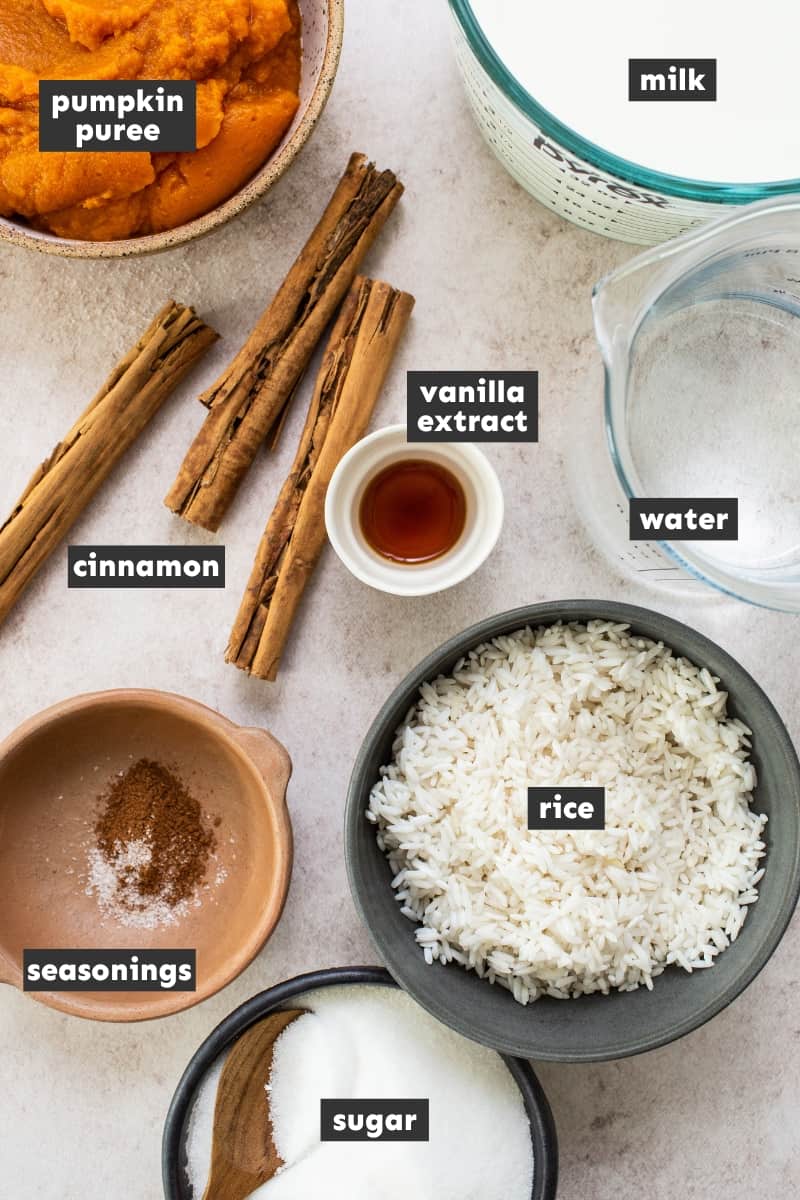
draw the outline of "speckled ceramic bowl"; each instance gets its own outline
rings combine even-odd
[[[299,0],[303,23],[303,57],[299,107],[293,122],[276,151],[253,177],[233,195],[206,214],[174,229],[140,237],[113,241],[72,240],[29,228],[23,223],[0,217],[0,240],[65,257],[84,258],[119,258],[171,249],[212,231],[239,213],[261,196],[282,176],[311,135],[320,117],[331,90],[338,66],[342,43],[344,20],[344,0]]]
[[[345,852],[355,902],[388,969],[404,989],[430,1013],[460,1033],[506,1054],[549,1061],[586,1062],[619,1058],[660,1047],[696,1029],[729,1005],[754,979],[776,949],[794,911],[800,892],[800,763],[787,730],[764,692],[736,660],[700,633],[665,615],[632,605],[599,600],[567,600],[524,607],[489,618],[451,639],[421,662],[391,694],[368,731],[353,770],[346,809]],[[636,634],[661,642],[718,677],[729,696],[729,712],[744,721],[753,732],[751,756],[759,777],[752,806],[767,815],[765,873],[740,935],[709,969],[688,973],[672,965],[654,981],[654,989],[587,995],[570,1001],[545,997],[525,1007],[515,1002],[510,993],[453,964],[427,966],[414,937],[415,925],[404,916],[391,885],[392,871],[365,816],[370,791],[382,765],[390,760],[394,733],[410,709],[423,682],[451,672],[457,660],[479,644],[529,625],[534,627],[558,622],[596,619],[626,622]]]

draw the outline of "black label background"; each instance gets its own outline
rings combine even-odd
[[[196,82],[189,80],[44,80],[39,81],[39,152],[187,152],[196,150]],[[55,95],[76,97],[136,95],[139,90],[155,97],[159,85],[165,89],[165,94],[180,95],[183,101],[183,112],[128,112],[123,119],[111,113],[69,111],[56,118],[52,117],[52,102]],[[158,125],[160,133],[156,141],[124,139],[117,142],[92,139],[77,148],[77,125],[118,124]]]
[[[710,498],[688,499],[674,499],[656,498],[640,499],[632,498],[629,503],[629,539],[635,541],[738,541],[738,498],[715,499]],[[728,519],[722,532],[716,529],[708,530],[701,529],[676,531],[667,529],[663,525],[657,530],[646,530],[642,523],[642,514],[686,514],[690,509],[699,515],[703,513],[728,513]]]
[[[196,949],[155,950],[122,949],[118,950],[60,949],[24,949],[23,954],[23,991],[39,992],[192,992],[196,990]],[[92,965],[130,964],[133,955],[137,958],[140,973],[143,964],[172,964],[176,966],[187,965],[191,967],[191,979],[185,982],[178,979],[172,987],[163,986],[158,980],[142,982],[121,981],[63,981],[59,979],[52,981],[40,979],[34,983],[28,983],[28,965]]]
[[[714,102],[717,98],[717,59],[629,59],[629,100],[636,102],[673,102],[677,101],[702,102]],[[688,75],[691,68],[698,74],[704,75],[704,91],[683,90],[671,91],[666,88],[662,90],[644,90],[641,85],[642,75],[663,75],[668,79],[670,67],[684,68]]]
[[[396,1100],[376,1099],[341,1100],[323,1099],[321,1103],[320,1132],[321,1141],[340,1142],[384,1142],[395,1141],[416,1142],[429,1141],[429,1099],[400,1099]],[[383,1131],[380,1137],[368,1136],[366,1127],[357,1132],[348,1130],[338,1131],[333,1129],[333,1117],[338,1114],[357,1115],[381,1114],[384,1118],[389,1114],[417,1115],[412,1131]]]
[[[508,371],[408,371],[407,376],[407,435],[409,442],[452,443],[534,443],[538,441],[538,372]],[[473,387],[477,391],[479,379],[505,381],[506,389],[522,385],[525,389],[525,403],[508,402],[498,403],[446,403],[436,399],[428,401],[423,397],[422,387]],[[522,409],[527,417],[527,432],[497,430],[496,432],[444,430],[439,432],[435,427],[437,415],[446,416],[459,412],[483,415],[495,413],[499,416],[513,415]],[[434,430],[427,432],[418,430],[418,420],[423,414],[434,418]]]
[[[571,830],[603,830],[605,826],[605,789],[601,787],[528,787],[528,828],[532,831]],[[594,816],[588,819],[577,816],[572,819],[563,816],[557,817],[550,811],[544,819],[539,816],[539,806],[542,801],[554,801],[557,795],[561,798],[562,806],[571,801],[577,805],[588,800],[594,805]]]
[[[157,588],[225,588],[225,546],[168,546],[70,545],[68,549],[67,580],[69,588],[91,589],[116,588],[124,589]],[[215,561],[219,567],[219,577],[204,577],[201,573],[194,577],[156,576],[149,577],[131,576],[81,576],[74,573],[77,562],[88,559],[91,552],[97,554],[97,559],[130,560],[136,563],[159,559],[179,561],[182,565],[188,561]]]

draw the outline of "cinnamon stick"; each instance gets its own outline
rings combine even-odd
[[[81,513],[123,453],[127,450],[180,380],[218,336],[190,308],[170,301],[157,315],[139,341],[119,363],[78,421],[36,472],[0,531],[0,621],[4,620],[29,582]]]
[[[400,339],[414,305],[414,298],[383,283],[360,277],[355,280],[345,300],[327,346],[295,459],[265,530],[227,648],[226,661],[261,678],[274,681],[294,615],[326,539],[324,519],[325,496],[332,474],[344,454],[364,435]]]
[[[278,433],[289,402],[317,344],[351,284],[364,257],[404,190],[391,171],[380,172],[360,154],[354,154],[320,221],[273,300],[228,368],[200,399],[210,410],[182,465],[164,503],[178,515],[209,530],[216,531],[263,441]]]

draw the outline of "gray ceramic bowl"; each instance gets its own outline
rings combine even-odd
[[[248,1028],[274,1011],[291,1006],[297,996],[325,987],[347,985],[394,986],[391,978],[383,969],[372,967],[347,967],[328,969],[300,976],[277,985],[247,1001],[227,1017],[205,1040],[193,1056],[176,1090],[166,1119],[162,1144],[162,1178],[166,1200],[197,1200],[186,1176],[186,1141],[191,1110],[198,1090],[207,1072],[221,1053],[229,1048]],[[531,1200],[555,1200],[558,1174],[558,1149],[556,1132],[549,1104],[538,1080],[528,1063],[507,1057],[506,1064],[520,1090],[530,1125],[534,1164],[534,1176]]]
[[[346,806],[345,847],[350,884],[358,908],[390,973],[425,1009],[460,1033],[507,1054],[543,1060],[584,1062],[619,1058],[662,1046],[694,1030],[721,1011],[749,985],[774,952],[793,913],[800,891],[800,764],[784,724],[762,690],[729,654],[690,627],[650,610],[605,601],[581,600],[533,605],[506,612],[475,625],[443,645],[412,671],[387,700],[369,731],[355,763]],[[565,1002],[545,997],[527,1006],[518,1005],[506,989],[492,985],[455,964],[427,966],[413,938],[416,926],[402,915],[392,889],[390,867],[377,845],[374,827],[365,818],[369,793],[382,764],[390,760],[393,736],[414,701],[421,682],[451,671],[460,656],[487,639],[530,625],[547,625],[560,619],[583,621],[594,618],[628,622],[636,633],[662,642],[719,677],[730,696],[729,710],[753,730],[753,756],[759,779],[754,806],[768,815],[766,871],[739,937],[717,960],[712,968],[688,974],[672,966],[654,981],[654,990],[586,996]]]
[[[93,241],[66,239],[47,232],[34,230],[23,223],[0,217],[0,240],[65,257],[82,258],[119,258],[171,249],[212,231],[240,212],[265,193],[283,174],[311,135],[323,111],[335,79],[341,51],[344,20],[344,0],[299,0],[303,23],[303,53],[299,108],[291,125],[277,149],[249,181],[229,198],[207,213],[174,229],[140,237],[113,241]]]

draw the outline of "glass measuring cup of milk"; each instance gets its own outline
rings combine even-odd
[[[728,207],[799,192],[800,126],[796,118],[796,48],[800,34],[800,9],[795,0],[761,0],[756,21],[722,19],[723,7],[708,0],[615,0],[609,4],[544,4],[529,0],[449,0],[456,56],[474,117],[494,153],[519,183],[545,205],[584,228],[633,243],[656,244],[714,219]],[[641,103],[629,96],[639,63],[639,80],[666,101],[682,60],[670,56],[689,54],[714,56],[699,61],[701,74],[714,62],[720,78],[712,103],[693,103],[701,94],[684,92],[677,103]]]
[[[602,545],[644,581],[686,592],[704,581],[735,597],[781,610],[800,612],[800,195],[743,207],[713,224],[639,256],[594,287],[594,321],[606,372],[604,411],[590,427],[575,480],[583,510]],[[739,501],[739,540],[635,542],[628,538],[629,498],[733,498]]]

